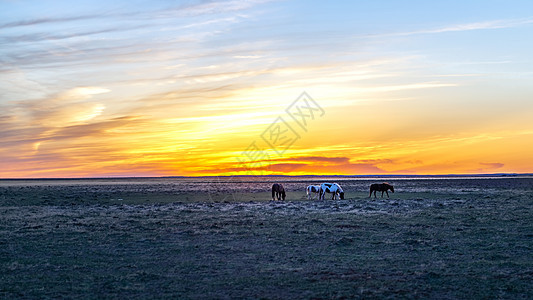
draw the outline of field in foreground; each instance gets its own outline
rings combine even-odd
[[[286,202],[268,201],[268,180],[258,180],[230,187],[232,183],[208,182],[128,181],[0,182],[0,298],[207,298],[227,299],[244,298],[291,299],[306,298],[490,298],[533,299],[533,178],[500,178],[496,179],[465,179],[395,180],[396,192],[388,198],[369,200],[366,190],[369,180],[347,180],[340,182],[347,192],[347,200],[326,201],[306,200],[301,190],[309,179],[282,179],[290,194]]]

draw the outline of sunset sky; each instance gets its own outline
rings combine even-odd
[[[422,174],[533,173],[533,1],[136,1],[0,1],[0,178],[59,177],[250,175],[273,174]]]

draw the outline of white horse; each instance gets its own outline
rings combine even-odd
[[[340,199],[344,199],[344,192],[340,186],[336,183],[322,183],[320,189],[320,195],[319,199],[321,200],[325,199],[325,194],[328,193],[332,193],[333,195],[332,200],[336,199],[337,194],[339,195]]]
[[[308,187],[307,185],[306,191],[308,200],[314,199],[317,195],[318,197],[320,193],[320,186],[313,185],[309,185]]]

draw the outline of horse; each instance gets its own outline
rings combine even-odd
[[[384,182],[385,183],[377,184],[372,184],[370,187],[370,193],[369,197],[373,196],[372,195],[372,193],[374,193],[374,197],[378,197],[376,195],[377,190],[382,192],[382,198],[384,193],[387,193],[387,197],[389,198],[388,190],[390,189],[394,194],[394,187],[388,183]]]
[[[344,192],[340,186],[336,183],[322,183],[320,189],[320,195],[319,200],[325,199],[325,194],[328,193],[332,193],[333,195],[332,200],[336,200],[335,199],[338,194],[341,200],[345,199],[344,198]]]
[[[320,191],[320,186],[313,185],[309,185],[308,187],[307,185],[306,191],[308,200],[312,199],[316,196],[319,195]]]
[[[285,200],[286,194],[283,186],[282,185],[282,184],[275,183],[272,187],[272,200],[275,201],[277,197],[277,200]]]

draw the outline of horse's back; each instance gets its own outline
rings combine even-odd
[[[322,192],[334,193],[338,191],[342,191],[342,188],[336,183],[322,183],[320,187],[320,190],[324,191]]]
[[[371,184],[370,186],[370,190],[373,191],[373,190],[380,191],[385,191],[389,189],[392,189],[392,185],[391,185],[388,183],[384,182],[384,183],[375,184]]]
[[[284,191],[284,188],[282,184],[276,183],[274,185],[273,183],[272,190],[273,191],[280,192]]]
[[[378,183],[374,184],[371,184],[370,189],[370,190],[374,190],[381,191],[387,190],[387,189],[390,185],[387,183]]]
[[[331,186],[334,184],[328,183],[322,183],[321,186],[322,189],[331,188]]]

